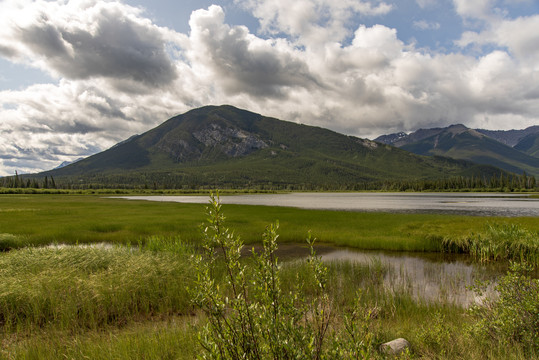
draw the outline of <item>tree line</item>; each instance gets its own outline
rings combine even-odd
[[[304,182],[296,183],[264,181],[243,181],[233,180],[217,182],[208,181],[201,176],[191,177],[168,174],[164,176],[150,176],[130,174],[123,176],[96,176],[86,179],[82,179],[67,177],[56,180],[51,176],[45,176],[41,178],[16,174],[13,176],[0,178],[0,188],[11,188],[81,190],[106,189],[147,190],[209,190],[218,188],[223,189],[301,191],[431,191],[539,191],[539,185],[536,178],[525,173],[519,175],[507,173],[501,173],[497,176],[486,177],[474,176],[459,176],[439,179],[415,180],[369,180],[353,182],[349,180],[342,183],[308,183]]]
[[[0,187],[9,188],[23,188],[46,189],[57,189],[59,188],[56,183],[54,178],[51,175],[50,177],[46,176],[42,179],[34,178],[36,177],[29,178],[25,178],[16,172],[14,176],[0,178]]]

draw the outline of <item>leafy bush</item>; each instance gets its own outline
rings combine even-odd
[[[511,345],[519,342],[525,349],[535,354],[539,353],[539,279],[534,279],[530,276],[534,270],[530,264],[513,262],[508,272],[495,287],[500,296],[493,298],[488,298],[480,305],[476,305],[469,310],[476,321],[472,327],[472,333],[480,335],[484,339],[497,341]]]
[[[240,258],[243,245],[239,237],[224,226],[224,218],[219,201],[212,195],[207,211],[208,217],[207,224],[204,228],[203,254],[194,257],[197,280],[192,292],[195,304],[202,309],[209,321],[198,336],[204,351],[200,358],[209,359],[310,359],[337,358],[370,358],[372,335],[367,324],[371,315],[358,306],[340,319],[334,310],[327,289],[327,269],[313,251],[314,240],[309,236],[307,240],[312,251],[308,261],[310,276],[305,282],[298,279],[295,289],[284,293],[281,284],[281,268],[275,256],[278,223],[268,226],[263,236],[263,249],[259,254],[253,253],[252,266],[247,266]],[[224,281],[216,281],[215,276],[224,272]]]

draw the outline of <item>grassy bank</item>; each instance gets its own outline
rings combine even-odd
[[[458,238],[447,238],[441,243],[445,252],[457,252],[470,254],[473,258],[480,262],[497,261],[505,261],[509,260],[513,261],[530,263],[539,266],[539,233],[521,227],[515,224],[510,224],[488,223],[482,233],[474,234],[470,236]]]
[[[198,345],[197,333],[206,320],[188,304],[186,288],[194,274],[186,269],[189,251],[170,252],[171,246],[155,246],[141,250],[123,247],[84,247],[70,246],[15,250],[7,254],[0,254],[2,274],[0,278],[0,318],[9,320],[1,322],[0,333],[1,344],[0,359],[140,359],[192,359],[203,350]],[[328,283],[333,317],[343,316],[354,303],[357,289],[361,289],[360,308],[363,330],[372,338],[371,349],[373,358],[386,358],[377,351],[380,344],[402,336],[412,343],[412,351],[408,358],[465,359],[532,359],[538,357],[534,350],[517,342],[508,343],[479,336],[471,331],[477,320],[467,310],[448,301],[428,302],[417,301],[408,287],[385,288],[383,278],[391,275],[382,263],[361,264],[348,262],[328,263]],[[295,288],[299,279],[307,278],[310,270],[306,263],[290,262],[283,265],[282,272],[283,293],[287,293]],[[307,287],[303,289],[308,296],[316,290]]]
[[[204,205],[194,204],[164,203],[103,198],[96,196],[64,195],[0,195],[0,249],[30,245],[44,245],[56,243],[68,244],[106,242],[120,244],[136,244],[153,235],[166,236],[178,236],[186,242],[197,242],[200,236],[199,225],[205,220]],[[292,208],[257,206],[224,205],[228,224],[238,232],[246,244],[257,243],[265,226],[278,219],[281,224],[280,243],[301,243],[309,230],[322,242],[362,249],[402,250],[413,251],[439,251],[443,239],[462,239],[483,231],[488,223],[513,224],[534,233],[539,232],[539,222],[534,218],[491,218],[447,215],[368,213],[333,211],[305,210]]]
[[[97,329],[104,326],[123,324],[138,318],[149,318],[155,315],[187,314],[190,310],[189,299],[184,288],[189,284],[189,268],[187,258],[176,253],[147,251],[136,248],[96,245],[92,246],[52,246],[40,248],[25,248],[0,255],[0,323],[5,331],[31,330],[49,327],[77,332],[83,329]]]

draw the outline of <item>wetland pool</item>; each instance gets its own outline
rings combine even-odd
[[[410,294],[416,301],[433,302],[445,302],[467,307],[482,300],[484,295],[495,296],[494,285],[497,279],[505,274],[508,267],[507,263],[493,263],[481,264],[473,261],[469,256],[462,254],[421,253],[413,252],[402,252],[368,251],[336,247],[329,245],[315,245],[315,250],[318,256],[326,263],[350,262],[368,266],[372,269],[382,269],[383,283],[385,288],[396,293],[403,292]],[[284,262],[308,258],[309,250],[306,245],[281,244],[277,250],[276,255]],[[477,295],[470,288],[476,281],[489,282],[483,297]],[[255,252],[260,248],[255,247]]]

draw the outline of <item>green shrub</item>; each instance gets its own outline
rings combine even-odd
[[[328,271],[313,251],[314,240],[309,236],[307,240],[311,249],[311,254],[308,260],[309,276],[302,281],[298,277],[295,288],[288,292],[282,291],[281,266],[275,257],[278,223],[268,226],[262,240],[263,250],[257,255],[253,250],[253,262],[248,266],[240,260],[243,245],[239,237],[224,226],[224,218],[219,201],[212,195],[207,211],[208,216],[207,225],[203,228],[204,240],[203,245],[204,253],[194,258],[197,280],[192,292],[195,304],[202,309],[209,321],[198,336],[204,351],[200,358],[209,359],[310,359],[337,358],[370,358],[372,349],[371,342],[373,337],[369,330],[368,321],[371,315],[359,306],[347,312],[340,318],[334,308],[327,290]],[[224,280],[216,281],[215,276],[220,271],[224,272]],[[224,269],[219,267],[219,263],[224,263]]]
[[[534,270],[530,264],[513,262],[508,272],[495,287],[498,293],[497,297],[485,299],[482,304],[472,307],[470,311],[475,321],[471,329],[473,333],[488,341],[497,341],[509,345],[520,344],[525,350],[539,356],[539,279],[534,279],[530,276]],[[479,293],[482,289],[476,289]]]

